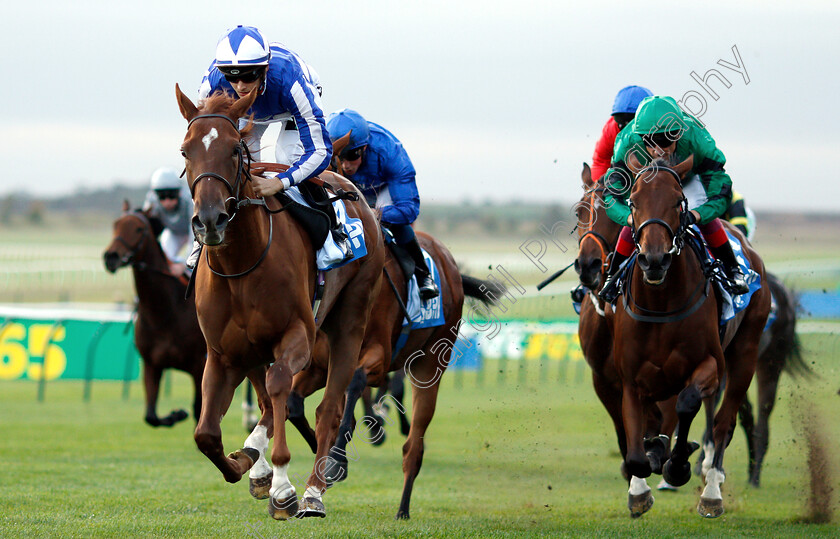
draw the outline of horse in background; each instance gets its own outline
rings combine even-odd
[[[623,444],[620,411],[620,389],[614,369],[604,371],[613,362],[607,355],[607,348],[611,352],[612,340],[605,338],[604,303],[596,296],[602,285],[621,227],[607,216],[603,204],[603,183],[592,179],[589,166],[584,162],[582,177],[584,193],[576,208],[578,221],[579,249],[575,264],[581,283],[592,291],[584,298],[580,313],[579,336],[583,352],[593,371],[593,385],[616,426],[620,448]],[[797,302],[795,294],[774,275],[768,272],[765,279],[776,305],[776,317],[762,334],[754,380],[757,387],[757,408],[755,416],[749,399],[746,395],[738,415],[746,438],[749,456],[749,484],[758,487],[769,440],[769,419],[774,407],[781,372],[796,376],[813,374],[802,357],[800,341],[796,334]],[[706,451],[702,447],[696,471],[700,475]],[[703,438],[706,447],[711,441],[711,424]],[[711,453],[705,467],[711,466]]]
[[[347,216],[361,220],[368,255],[325,274],[316,317],[312,307],[320,286],[313,245],[303,225],[285,211],[277,197],[257,198],[250,180],[250,157],[245,139],[249,126],[240,131],[236,123],[252,106],[256,92],[239,100],[218,92],[196,106],[176,85],[176,96],[182,116],[189,122],[181,148],[195,209],[193,220],[194,235],[204,247],[194,274],[197,315],[207,343],[207,359],[202,386],[202,413],[194,435],[198,448],[214,463],[229,483],[237,482],[250,469],[251,494],[260,499],[269,498],[269,515],[278,520],[298,516],[326,516],[321,497],[327,486],[321,468],[336,434],[344,400],[344,392],[359,362],[359,353],[373,302],[380,288],[385,249],[375,217],[365,203],[345,201]],[[310,363],[319,329],[324,331],[330,350],[326,390],[317,411],[316,432],[318,454],[300,506],[295,488],[287,476],[291,455],[284,436],[288,400],[294,376]],[[236,387],[247,376],[254,386],[263,415],[241,450],[225,456],[219,421],[228,409]],[[357,200],[360,194],[349,181],[330,172],[320,176],[335,186],[337,194],[349,194]],[[274,440],[270,466],[265,457],[271,436]]]
[[[734,431],[736,416],[754,374],[761,335],[770,309],[770,290],[765,285],[753,293],[749,305],[726,324],[724,331],[719,333],[719,300],[691,239],[685,240],[690,228],[686,225],[687,203],[681,187],[681,180],[693,166],[693,157],[671,168],[663,159],[643,167],[631,157],[627,163],[637,176],[629,197],[637,255],[628,267],[630,271],[621,298],[624,307],[619,306],[612,317],[615,361],[622,381],[622,411],[627,442],[626,468],[631,477],[629,505],[649,506],[653,501],[644,478],[651,474],[651,466],[642,444],[646,411],[655,403],[677,395],[676,410],[678,421],[675,444],[670,457],[663,467],[663,478],[672,485],[681,486],[690,480],[688,432],[692,421],[704,403],[710,407],[725,376],[726,383],[722,402],[714,418],[714,454],[697,509],[701,516],[713,518],[724,513],[720,485],[724,482],[723,457]],[[743,239],[743,254],[759,277],[764,275],[763,261]],[[734,227],[730,227],[739,238],[743,238]]]
[[[171,368],[185,372],[192,377],[194,389],[193,416],[198,421],[201,408],[201,383],[206,354],[206,346],[197,319],[194,300],[190,297],[185,299],[186,284],[177,276],[170,273],[168,261],[157,239],[164,227],[159,220],[139,210],[129,211],[129,202],[125,201],[122,208],[123,214],[113,223],[113,237],[103,255],[104,265],[111,274],[124,267],[131,266],[138,301],[134,337],[135,345],[143,360],[143,374],[146,402],[145,422],[154,427],[164,426],[169,427],[189,417],[185,410],[174,410],[166,416],[160,418],[156,412],[162,371]]]

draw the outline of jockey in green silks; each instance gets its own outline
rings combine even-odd
[[[619,267],[633,252],[635,247],[630,226],[631,211],[626,202],[635,179],[626,162],[632,152],[643,167],[649,164],[655,159],[662,158],[675,165],[693,155],[693,167],[682,181],[683,192],[688,201],[688,225],[697,224],[712,253],[722,264],[730,280],[729,288],[734,295],[748,292],[748,286],[719,218],[726,213],[732,198],[732,181],[724,169],[725,158],[706,129],[696,119],[682,112],[673,97],[651,96],[641,102],[634,120],[621,132],[616,140],[612,165],[606,174],[604,201],[608,217],[623,226],[600,298],[613,304],[618,294],[616,274]]]

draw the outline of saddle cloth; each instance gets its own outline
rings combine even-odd
[[[344,201],[340,199],[332,202],[339,223],[343,228],[348,237],[348,241],[353,251],[353,258],[342,263],[343,257],[341,250],[337,245],[331,234],[327,233],[323,246],[316,252],[316,263],[318,270],[324,271],[334,269],[366,256],[367,252],[365,241],[363,224],[360,219],[351,217],[346,212]],[[283,191],[291,200],[311,209],[311,206],[301,194],[297,185]]]

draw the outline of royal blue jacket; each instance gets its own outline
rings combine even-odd
[[[368,198],[379,195],[387,188],[390,195],[391,202],[381,207],[383,223],[403,225],[412,223],[418,218],[420,203],[415,178],[415,169],[400,141],[389,131],[373,122],[367,122],[370,130],[370,139],[359,170],[350,179],[355,182]]]
[[[271,43],[271,56],[265,82],[248,114],[253,113],[255,122],[269,123],[294,119],[304,151],[300,158],[287,171],[277,175],[287,188],[317,175],[328,167],[332,156],[332,147],[326,125],[316,81],[308,65],[296,54],[277,43]],[[235,91],[219,70],[211,65],[203,78],[198,97],[202,99],[221,89],[236,97]]]

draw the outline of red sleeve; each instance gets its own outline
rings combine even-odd
[[[608,170],[613,154],[614,146],[617,135],[620,131],[618,125],[611,116],[602,129],[601,137],[596,144],[592,160],[592,176],[593,180],[598,180]]]

